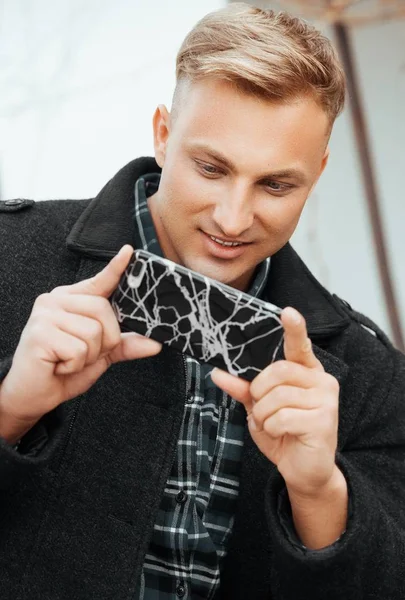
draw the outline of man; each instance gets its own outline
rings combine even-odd
[[[0,504],[1,599],[133,599],[204,598],[298,600],[403,599],[405,591],[405,403],[405,360],[375,325],[325,290],[312,276],[288,243],[307,199],[327,163],[329,134],[344,101],[344,75],[328,40],[300,20],[240,4],[208,15],[187,35],[177,58],[177,83],[171,114],[161,105],[154,115],[155,159],[137,159],[122,169],[93,200],[3,203],[1,218],[1,271]],[[251,384],[133,334],[121,334],[108,300],[131,256],[132,246],[141,247],[285,308],[282,318],[285,330],[284,357],[261,372]]]

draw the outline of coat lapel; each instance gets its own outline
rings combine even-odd
[[[272,257],[270,275],[267,290],[268,298],[271,302],[283,308],[287,306],[293,306],[305,317],[309,334],[313,341],[327,339],[342,332],[349,325],[350,320],[336,299],[319,283],[293,249],[290,244],[287,244]]]
[[[124,244],[134,245],[134,189],[135,183],[140,176],[148,172],[161,172],[160,168],[153,158],[143,158],[132,161],[124,167],[105,185],[96,198],[91,201],[74,226],[67,239],[67,245],[69,249],[94,258],[112,258]]]

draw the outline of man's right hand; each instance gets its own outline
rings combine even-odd
[[[148,338],[132,333],[121,333],[117,320],[108,299],[117,286],[133,252],[132,246],[123,247],[102,271],[95,276],[72,285],[55,288],[52,292],[39,296],[35,302],[29,319],[23,331],[13,359],[12,367],[0,386],[0,435],[10,443],[15,443],[44,415],[60,404],[87,391],[109,367],[112,363],[155,355],[161,350],[161,344]]]

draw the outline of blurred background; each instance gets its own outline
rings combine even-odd
[[[0,198],[26,197],[36,199],[93,197],[118,169],[135,157],[153,153],[151,121],[156,104],[163,103],[170,107],[174,83],[175,56],[183,38],[196,21],[208,12],[226,5],[226,0],[99,0],[0,0]],[[308,203],[292,243],[308,266],[324,285],[374,320],[402,349],[405,323],[405,203],[403,178],[405,174],[405,0],[311,0],[278,2],[260,0],[249,4],[268,8],[285,9],[311,20],[329,36],[339,48],[350,78],[350,101],[335,126],[331,141],[331,158],[327,169]]]

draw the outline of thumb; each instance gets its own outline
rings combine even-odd
[[[300,364],[306,367],[323,371],[322,365],[313,352],[311,340],[308,338],[306,323],[304,318],[295,308],[288,307],[283,310],[281,318],[284,329],[284,352],[286,360]]]
[[[250,412],[252,404],[252,398],[250,392],[250,382],[242,379],[218,368],[214,368],[211,373],[211,377],[215,385],[219,387],[233,398],[243,404],[248,412]]]
[[[146,337],[134,332],[121,333],[121,342],[109,353],[108,358],[109,362],[113,363],[132,360],[152,356],[160,352],[162,348],[162,344],[150,338]]]
[[[110,297],[113,292],[116,288],[134,252],[133,248],[129,245],[125,245],[120,250],[101,271],[92,277],[69,286],[69,292],[73,294],[84,294],[100,296],[106,298]]]

